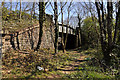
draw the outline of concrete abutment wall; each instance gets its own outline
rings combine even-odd
[[[13,33],[4,33],[3,31],[2,36],[2,52],[5,52],[11,50],[9,49],[22,50],[30,50],[36,48],[38,42],[39,36],[39,25],[33,25],[35,26],[25,28],[25,29],[18,31],[17,31]],[[43,29],[43,33],[42,40],[40,48],[45,48],[54,49],[54,25],[52,21],[53,21],[52,18],[52,17],[53,16],[47,15],[47,25],[44,23]]]

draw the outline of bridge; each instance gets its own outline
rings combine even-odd
[[[10,33],[6,28],[4,31],[4,28],[1,32],[2,36],[2,52],[9,51],[7,50],[14,49],[18,49],[23,50],[30,49],[28,50],[35,48],[37,44],[39,33],[39,25],[35,25],[33,26],[27,27],[21,30],[17,31],[13,33]],[[41,48],[49,48],[53,49],[54,47],[54,26],[50,26],[49,24],[48,28],[46,25],[46,29],[44,26],[43,36],[42,39]],[[67,40],[66,49],[73,49],[78,47],[78,36],[76,32],[76,29],[73,28],[69,26],[68,29],[68,36]],[[59,49],[61,49],[61,45],[62,29],[62,24],[59,24]],[[65,42],[66,35],[67,25],[63,25],[63,32],[64,40]]]
[[[68,26],[68,34],[66,46],[66,49],[73,49],[78,47],[78,37],[77,30],[75,29],[70,26]],[[62,49],[61,39],[62,35],[62,31],[63,32],[64,40],[65,41],[67,29],[67,25],[63,25],[63,31],[62,30],[62,25],[63,24],[59,23],[59,49]]]

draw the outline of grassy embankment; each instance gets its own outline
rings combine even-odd
[[[3,63],[2,68],[3,66],[2,73],[3,78],[114,78],[115,76],[109,72],[105,72],[102,67],[100,67],[97,61],[98,60],[94,58],[95,56],[96,51],[95,49],[83,50],[82,51],[76,50],[69,50],[65,53],[61,53],[63,52],[61,51],[60,50],[58,54],[54,56],[54,52],[50,50],[50,51],[49,51],[45,49],[41,50],[37,51],[39,52],[29,51],[10,51],[4,54],[3,55]],[[38,65],[44,68],[45,70],[43,71],[38,71],[40,70],[36,69],[36,65]]]

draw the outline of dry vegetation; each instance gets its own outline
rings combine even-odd
[[[66,54],[61,51],[56,55],[54,55],[54,52],[50,50],[44,49],[42,49],[37,52],[31,51],[10,51],[6,53],[3,54],[2,63],[3,61],[2,70],[2,74],[3,78],[113,78],[114,76],[114,75],[106,73],[103,71],[102,67],[97,66],[98,61],[94,61],[94,59],[92,55],[90,55],[96,51],[92,49],[90,50],[85,50],[81,52],[78,50],[71,51],[67,51]],[[35,67],[38,66],[38,65],[44,68],[44,71],[40,71]],[[92,64],[91,62],[92,60]]]

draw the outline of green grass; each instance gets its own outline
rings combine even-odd
[[[2,24],[2,28],[4,28],[9,31],[12,32],[14,32],[25,28],[28,27],[38,24],[38,21],[37,20],[33,20],[33,22],[32,22],[29,20],[22,19],[21,21],[17,20],[14,20],[2,21],[3,26]]]
[[[95,50],[83,50],[85,51],[78,53],[80,52],[74,51],[67,51],[67,53],[63,53],[60,50],[58,54],[54,56],[53,53],[53,51],[49,51],[46,49],[44,49],[37,52],[32,51],[26,56],[21,56],[25,53],[20,53],[20,55],[19,59],[16,60],[15,63],[11,64],[11,59],[15,58],[14,56],[18,55],[18,52],[16,51],[12,51],[4,54],[3,61],[5,64],[6,69],[8,69],[12,71],[8,74],[3,74],[3,77],[18,77],[27,78],[25,77],[32,78],[69,78],[67,79],[76,78],[108,78],[113,78],[116,76],[109,74],[111,75],[109,75],[102,71],[102,68],[98,66],[89,65],[88,63],[92,63],[90,61],[91,59],[87,61],[83,62],[80,62],[76,60],[79,59],[83,56],[87,57],[85,58],[90,58],[92,57],[88,54],[84,54],[87,52],[90,52],[91,54],[95,52]],[[40,71],[35,68],[35,65],[39,65],[38,64],[42,67],[46,68],[46,71]],[[72,70],[70,71],[64,71],[66,70]],[[83,58],[84,60],[86,59],[84,58]],[[4,57],[7,56],[9,57]],[[18,58],[17,56],[16,58]],[[6,60],[7,58],[7,62]],[[21,63],[23,64],[20,64]],[[18,66],[19,65],[21,66]],[[11,66],[13,67],[10,67]]]

